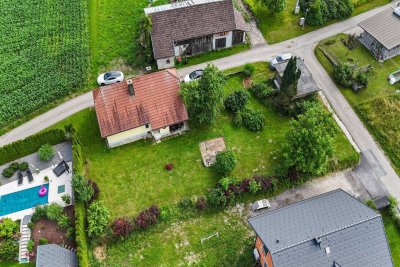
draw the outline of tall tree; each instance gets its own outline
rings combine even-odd
[[[280,89],[276,97],[275,102],[276,105],[279,110],[285,111],[289,108],[290,103],[297,93],[297,86],[298,80],[301,75],[301,70],[297,66],[297,57],[292,57],[289,61],[286,67],[283,75],[281,84]]]
[[[223,107],[224,86],[226,81],[225,75],[220,72],[217,67],[209,63],[204,70],[202,77],[198,81],[194,81],[189,83],[183,84],[181,94],[188,110],[190,119],[201,124],[210,124],[214,123],[221,110]]]
[[[286,135],[287,142],[284,146],[284,151],[283,155],[285,160],[285,169],[293,169],[297,172],[315,175],[323,174],[326,170],[327,163],[329,159],[333,154],[333,138],[337,131],[337,128],[330,114],[324,110],[321,105],[314,105],[307,110],[304,114],[298,116],[297,120],[292,119],[289,131]]]
[[[138,31],[136,34],[136,54],[138,58],[142,63],[146,64],[150,64],[154,59],[153,55],[153,51],[151,39],[151,35],[152,25],[150,17],[144,15],[140,20],[139,24],[138,22],[139,27]]]
[[[268,10],[272,13],[279,13],[283,12],[286,6],[286,0],[261,0],[262,3],[267,6]]]

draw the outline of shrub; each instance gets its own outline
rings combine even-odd
[[[257,111],[255,110],[247,109],[243,114],[243,123],[245,127],[251,131],[259,131],[263,129],[264,125],[264,116],[262,112],[258,110]]]
[[[77,254],[79,262],[79,266],[84,267],[85,267],[89,266],[88,251],[88,241],[86,233],[86,210],[84,205],[82,202],[78,202],[74,204],[75,218],[75,230],[76,228],[75,238],[77,245]]]
[[[141,229],[146,229],[150,226],[156,223],[158,219],[160,216],[160,210],[156,205],[152,205],[150,208],[143,211],[139,213],[135,220],[135,224]]]
[[[197,200],[196,205],[197,209],[202,210],[206,209],[207,205],[207,200],[205,196],[200,196]]]
[[[220,208],[225,207],[227,204],[227,198],[225,194],[225,190],[224,190],[221,188],[215,188],[211,189],[207,196],[207,203],[209,203],[211,207]]]
[[[246,77],[249,77],[253,74],[255,70],[255,66],[252,64],[248,63],[244,65],[244,67],[243,72]]]
[[[18,243],[16,240],[12,239],[5,239],[0,242],[0,259],[5,261],[9,260],[13,260],[17,256],[19,249]]]
[[[53,220],[56,221],[63,213],[63,209],[59,204],[55,203],[52,203],[46,206],[46,216],[49,220]]]
[[[94,190],[92,186],[91,186],[86,178],[81,175],[77,174],[72,177],[72,186],[75,193],[75,196],[78,201],[83,201],[81,202],[87,203],[91,200],[94,195]]]
[[[173,164],[172,163],[168,163],[165,165],[165,169],[169,171],[171,171],[173,168]]]
[[[4,169],[2,173],[2,174],[5,178],[9,178],[13,176],[15,172],[11,167],[8,167]]]
[[[249,191],[253,194],[257,193],[261,188],[261,185],[255,180],[251,180],[249,184]]]
[[[178,203],[177,205],[179,209],[184,210],[188,210],[192,209],[194,205],[192,200],[191,198],[183,197]]]
[[[107,225],[108,225],[109,217],[110,217],[108,209],[106,208],[102,202],[93,202],[89,207],[87,216],[88,228],[87,230],[90,237],[96,236],[100,236],[104,231]]]
[[[46,216],[47,210],[47,206],[36,206],[32,215],[31,220],[34,223],[36,223],[39,219],[47,217]]]
[[[89,202],[93,202],[95,200],[99,198],[100,189],[99,188],[97,184],[93,180],[90,179],[89,178],[88,183],[93,189],[93,194]]]
[[[67,205],[71,204],[71,196],[67,194],[65,194],[61,197],[65,204]]]
[[[29,168],[29,166],[27,162],[23,162],[19,164],[19,170],[22,171],[27,171]]]
[[[45,245],[49,243],[49,241],[45,238],[43,237],[39,239],[39,245]]]
[[[231,151],[227,150],[228,151],[223,151],[218,153],[216,157],[216,161],[212,166],[213,169],[220,174],[224,176],[229,175],[237,165],[237,159],[235,154]]]
[[[272,96],[276,93],[276,90],[268,84],[268,81],[259,81],[254,83],[253,83],[249,90],[255,97],[260,98],[266,98]]]
[[[343,44],[350,50],[352,50],[358,47],[360,43],[356,35],[354,34],[349,34],[347,38],[343,39],[342,40]]]
[[[58,218],[57,219],[57,223],[60,228],[65,229],[69,229],[71,227],[71,223],[70,220],[66,214],[60,214]]]
[[[224,104],[225,108],[233,112],[236,112],[242,110],[245,106],[248,101],[249,97],[249,93],[243,90],[238,90],[236,91],[235,91],[231,94],[225,99]]]
[[[112,230],[112,235],[115,237],[127,237],[132,231],[133,233],[134,228],[133,224],[131,222],[128,218],[117,218],[112,224],[111,228]]]
[[[261,188],[259,188],[265,191],[271,188],[271,179],[270,179],[266,177],[258,176],[257,175],[253,177],[254,180],[258,182]]]
[[[19,229],[19,225],[14,221],[9,218],[5,218],[1,220],[0,221],[0,237],[6,238],[10,238],[14,236],[13,235],[17,233]]]
[[[220,178],[219,184],[224,190],[228,190],[229,186],[232,185],[236,185],[237,183],[237,179],[232,177],[225,177],[221,179]]]
[[[11,168],[15,173],[18,169],[19,171],[19,164],[20,163],[14,162],[10,164],[9,168]]]
[[[367,86],[369,82],[368,77],[366,74],[366,73],[359,71],[355,79],[356,83],[365,87]]]
[[[28,242],[27,247],[28,251],[31,252],[33,251],[34,246],[34,242],[31,238]]]
[[[42,161],[46,161],[50,160],[53,156],[55,152],[53,148],[50,144],[44,144],[39,148],[38,153],[39,159]]]
[[[333,72],[334,79],[339,85],[345,87],[350,88],[352,84],[353,72],[353,71],[349,65],[347,64],[339,64],[334,67],[334,74]]]
[[[250,191],[250,181],[252,180],[245,178],[247,179],[244,179],[240,182],[239,189],[241,193],[245,193]]]

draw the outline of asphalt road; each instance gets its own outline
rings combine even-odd
[[[213,61],[212,63],[222,70],[243,65],[243,64],[267,60],[278,54],[285,52],[291,52],[296,55],[304,58],[307,66],[322,89],[335,112],[347,128],[354,140],[360,148],[362,155],[362,160],[360,166],[351,174],[358,178],[372,197],[376,197],[388,192],[400,201],[400,179],[393,169],[378,145],[369,133],[316,58],[313,53],[313,49],[317,42],[331,36],[354,29],[358,23],[374,15],[391,6],[395,6],[394,1],[392,3],[364,13],[341,22],[336,23],[301,36],[277,44],[266,46],[261,46],[251,50]],[[0,146],[26,137],[36,133],[62,120],[75,113],[93,105],[91,93],[90,92],[70,100],[51,110],[14,129],[6,134],[0,137]],[[180,77],[184,77],[187,73],[200,68],[204,68],[205,63],[178,70]]]

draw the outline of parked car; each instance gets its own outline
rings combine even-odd
[[[259,200],[251,204],[251,208],[253,212],[258,211],[265,208],[269,208],[271,207],[270,203],[268,199],[261,199],[263,200]]]
[[[203,70],[196,70],[188,74],[184,77],[184,81],[185,83],[190,82],[194,80],[196,80],[200,78],[203,74]]]
[[[389,80],[390,84],[394,84],[400,81],[400,70],[399,70],[395,72],[394,72],[389,75]]]
[[[292,56],[292,54],[288,53],[284,53],[286,54],[281,54],[277,56],[271,60],[269,61],[270,67],[270,68],[274,70],[275,69],[275,65],[282,62],[288,61]]]
[[[116,83],[120,82],[124,80],[124,76],[122,72],[120,71],[108,71],[110,72],[103,73],[99,75],[97,79],[97,83],[102,86]]]

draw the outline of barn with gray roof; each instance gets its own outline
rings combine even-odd
[[[255,254],[260,260],[261,266],[276,267],[296,267],[300,266],[317,267],[344,267],[348,266],[355,267],[377,266],[384,267],[392,267],[393,264],[382,220],[381,215],[342,190],[338,189],[294,204],[253,217],[248,220],[257,235]]]

